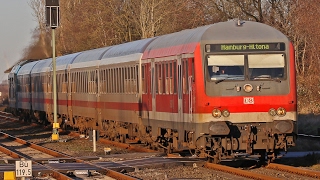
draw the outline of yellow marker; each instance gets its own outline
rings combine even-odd
[[[59,140],[59,134],[52,134],[52,140]]]
[[[59,129],[60,128],[59,123],[53,123],[53,128],[55,129]]]
[[[4,174],[4,180],[16,180],[15,172],[13,171],[5,171]]]

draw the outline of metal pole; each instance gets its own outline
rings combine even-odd
[[[93,138],[93,152],[96,152],[96,130],[93,130],[92,136]]]
[[[59,138],[58,130],[59,126],[59,123],[57,123],[57,91],[56,74],[56,65],[55,48],[55,28],[52,28],[52,50],[53,56],[52,60],[53,72],[53,108],[54,118],[53,129],[52,140],[58,140]]]

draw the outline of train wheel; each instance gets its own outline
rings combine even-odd
[[[168,146],[166,148],[166,154],[171,154],[173,151],[173,147],[172,143],[168,143]]]
[[[126,141],[126,135],[122,134],[121,134],[119,138],[121,140],[118,140],[122,143],[125,143]]]
[[[268,159],[268,164],[269,164],[275,160],[276,156],[275,152],[268,152],[267,161]]]

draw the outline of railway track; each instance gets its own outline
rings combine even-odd
[[[92,157],[82,158],[75,158],[56,151],[52,152],[48,152],[51,150],[39,149],[42,147],[4,133],[0,133],[0,141],[3,147],[7,148],[0,155],[0,159],[6,159],[6,161],[2,161],[6,164],[0,167],[0,176],[3,175],[4,170],[14,170],[13,162],[22,158],[32,159],[35,171],[34,172],[35,175],[44,175],[48,174],[59,179],[73,179],[70,176],[77,172],[89,175],[102,174],[117,179],[140,179],[129,175],[128,174],[137,170],[149,167],[155,168],[158,167],[163,167],[169,164],[179,166],[191,166],[203,167],[232,174],[241,177],[252,179],[286,179],[273,174],[281,174],[281,172],[285,172],[289,174],[294,174],[301,179],[309,179],[320,178],[319,172],[272,163],[264,167],[256,168],[260,171],[271,172],[268,174],[262,174],[254,171],[237,168],[233,168],[228,166],[207,163],[203,161],[189,158],[178,157],[175,155],[170,154],[166,157],[160,157],[144,158],[127,160],[99,162],[96,158]],[[101,142],[131,150],[141,152],[155,152],[155,151],[132,145],[101,139],[100,140]],[[0,118],[8,120],[18,120],[18,119],[10,117],[10,114],[1,113]],[[26,148],[16,148],[24,145],[34,150],[22,150]],[[14,152],[10,152],[10,150],[14,150]],[[10,154],[11,159],[8,158]],[[36,156],[38,158],[32,158]]]
[[[137,179],[107,168],[89,162],[82,159],[78,159],[56,151],[37,145],[16,137],[10,135],[0,131],[0,137],[7,139],[6,142],[1,142],[0,151],[16,159],[27,159],[31,160],[34,165],[36,170],[31,173],[35,176],[46,174],[46,176],[49,171],[53,178],[62,179],[73,179],[67,176],[73,169],[68,167],[72,166],[72,164],[77,166],[77,169],[82,169],[95,171],[110,177],[117,179]],[[13,167],[4,167],[2,172],[10,170],[14,170]],[[60,163],[62,159],[72,161],[72,163]],[[23,148],[16,148],[20,146]],[[42,163],[44,162],[50,162],[48,163]],[[57,164],[59,166],[53,166]],[[62,171],[61,167],[64,167]],[[76,172],[76,170],[73,171]]]

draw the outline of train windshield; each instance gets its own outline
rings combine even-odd
[[[208,58],[208,70],[211,80],[215,81],[228,80],[244,80],[244,55],[209,55]]]
[[[252,55],[248,55],[248,62],[249,76],[250,80],[267,79],[280,79],[284,77],[285,60],[284,55],[285,54],[254,54]]]

